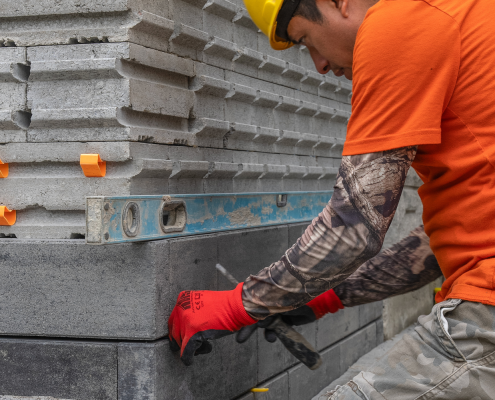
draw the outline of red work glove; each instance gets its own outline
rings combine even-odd
[[[279,314],[284,322],[289,325],[295,325],[297,326],[307,324],[315,321],[328,313],[334,313],[341,309],[345,308],[332,288],[312,300],[305,305],[293,310]],[[273,317],[269,317],[264,320],[260,321],[254,325],[242,328],[237,335],[236,340],[240,343],[245,342],[257,328],[265,328],[271,324],[273,321]],[[276,336],[274,331],[267,329],[265,329],[265,338],[270,342],[276,341]]]
[[[168,322],[170,345],[172,351],[181,351],[181,359],[187,367],[192,364],[194,355],[210,353],[212,346],[207,340],[217,339],[230,334],[257,321],[248,315],[244,308],[241,295],[243,283],[241,283],[232,291],[184,291],[179,294],[176,304],[171,314]]]

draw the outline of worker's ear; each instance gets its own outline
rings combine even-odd
[[[344,18],[348,18],[349,17],[348,10],[348,4],[349,0],[337,0],[337,6],[339,10]]]

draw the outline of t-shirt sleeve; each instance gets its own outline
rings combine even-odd
[[[389,1],[383,0],[369,10],[365,19],[359,30],[354,51],[352,113],[349,123],[343,155],[351,155],[368,153],[415,145],[441,143],[441,125],[442,115],[447,107],[455,87],[460,63],[460,37],[458,25],[450,16],[422,1]]]

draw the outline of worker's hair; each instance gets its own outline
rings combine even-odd
[[[323,16],[318,8],[315,0],[301,0],[292,17],[299,16],[313,22],[321,24],[324,21]]]

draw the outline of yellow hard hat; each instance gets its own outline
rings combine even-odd
[[[248,12],[256,26],[268,37],[272,48],[276,50],[282,50],[290,48],[294,44],[291,42],[283,38],[276,34],[277,26],[277,18],[284,2],[284,0],[244,0],[244,3]],[[299,1],[295,1],[287,0],[286,2],[294,4],[292,12],[286,22],[287,25],[295,9],[299,3]]]

